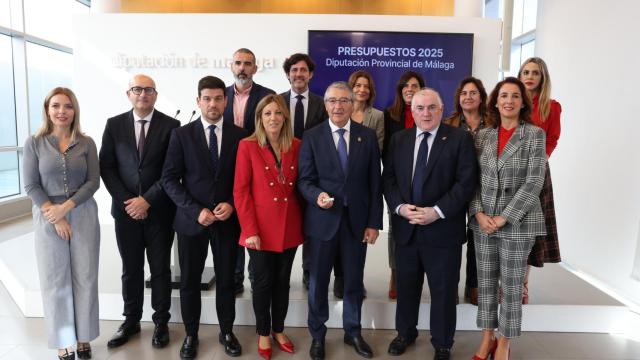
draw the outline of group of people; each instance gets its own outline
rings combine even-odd
[[[442,99],[417,72],[408,71],[399,78],[394,103],[383,112],[372,107],[376,91],[373,78],[366,71],[355,71],[346,82],[333,82],[322,97],[308,91],[316,64],[307,54],[296,53],[285,60],[283,68],[292,88],[281,95],[252,81],[257,61],[253,52],[243,47],[234,53],[231,68],[235,82],[228,87],[218,77],[206,76],[198,82],[196,101],[202,116],[185,125],[154,108],[158,93],[154,79],[140,73],[130,80],[126,94],[134,108],[107,120],[99,154],[94,141],[80,130],[78,101],[70,89],[54,88],[44,100],[42,127],[24,145],[25,190],[34,202],[35,243],[49,344],[62,360],[92,358],[90,342],[98,336],[98,261],[100,232],[94,195],[101,177],[111,196],[116,238],[122,262],[123,323],[108,342],[108,348],[119,347],[140,331],[144,293],[144,258],[149,262],[154,329],[151,344],[158,349],[168,345],[171,298],[170,255],[175,232],[178,238],[181,313],[186,334],[179,354],[184,360],[197,357],[201,308],[200,281],[210,245],[216,277],[216,310],[220,327],[219,340],[228,356],[241,356],[242,348],[233,331],[236,294],[243,291],[245,256],[247,250],[259,356],[271,359],[273,343],[283,352],[294,353],[294,342],[284,333],[292,266],[298,246],[303,245],[303,283],[308,290],[308,328],[313,340],[308,353],[312,359],[324,359],[329,284],[334,271],[334,294],[343,299],[344,342],[366,359],[374,355],[361,333],[361,305],[366,294],[363,279],[367,247],[375,243],[382,228],[383,194],[389,208],[389,260],[391,271],[388,297],[396,298],[396,336],[387,348],[390,355],[402,355],[417,337],[418,313],[425,272],[431,294],[430,322],[434,359],[449,359],[455,336],[457,295],[463,243],[468,243],[465,299],[478,305],[477,323],[484,336],[472,359],[508,359],[510,340],[520,335],[522,304],[528,302],[528,266],[560,261],[547,159],[555,147],[560,133],[560,104],[550,99],[550,80],[545,62],[536,57],[525,61],[517,77],[500,81],[488,97],[481,80],[471,77],[462,80],[456,92],[455,112],[445,120]]]

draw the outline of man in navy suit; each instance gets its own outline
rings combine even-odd
[[[465,214],[478,182],[476,153],[471,135],[467,132],[441,123],[443,108],[442,100],[437,92],[431,89],[425,89],[413,95],[411,109],[416,126],[397,132],[391,139],[389,149],[385,156],[383,177],[385,198],[392,213],[392,223],[396,242],[397,286],[396,328],[399,334],[390,344],[388,351],[390,355],[400,355],[414,342],[418,334],[416,329],[424,275],[426,273],[431,294],[430,321],[431,341],[435,351],[434,360],[449,360],[456,327],[456,300],[462,244],[465,240]]]
[[[309,55],[301,53],[296,53],[287,58],[283,64],[283,69],[287,78],[291,85],[290,90],[280,94],[283,98],[290,111],[290,117],[296,139],[297,138],[301,140],[305,131],[323,122],[328,117],[324,102],[322,97],[309,91],[309,83],[313,77],[315,67],[315,63]],[[303,279],[303,285],[307,290],[309,286],[309,248],[304,241],[302,255]]]
[[[310,249],[310,273],[308,326],[313,339],[310,351],[311,359],[324,359],[325,323],[328,319],[328,303],[327,294],[331,271],[336,254],[340,253],[344,269],[344,301],[343,314],[344,342],[354,347],[359,355],[369,358],[373,356],[371,349],[361,336],[361,308],[363,297],[363,274],[366,256],[367,244],[374,244],[382,226],[382,204],[379,150],[374,131],[349,119],[353,109],[353,92],[345,82],[335,82],[326,89],[324,100],[330,120],[306,131],[299,155],[299,190],[307,202],[305,214],[304,229]]]
[[[223,111],[227,101],[224,81],[212,76],[206,76],[199,81],[197,103],[202,115],[199,119],[173,131],[169,144],[162,176],[162,182],[166,192],[178,208],[173,223],[178,236],[179,259],[181,271],[181,285],[180,289],[181,311],[186,333],[180,353],[182,359],[194,359],[197,353],[199,323],[201,312],[200,280],[210,244],[212,249],[216,276],[216,309],[220,327],[219,340],[228,356],[237,356],[241,355],[241,347],[232,331],[235,314],[234,273],[240,229],[233,203],[233,183],[238,142],[248,134],[245,130],[223,120]]]
[[[230,86],[226,88],[227,103],[225,108],[223,117],[225,121],[232,123],[239,127],[246,129],[249,134],[255,132],[255,112],[258,102],[267,95],[276,93],[274,91],[258,84],[253,81],[253,76],[257,71],[257,67],[255,54],[250,50],[246,48],[239,48],[233,55],[233,60],[231,64],[231,70],[233,74],[235,82]],[[244,289],[243,283],[244,279],[245,249],[243,246],[238,245],[238,254],[235,272],[235,293],[239,295]],[[249,263],[249,277],[251,281],[253,277],[252,274],[251,263]]]

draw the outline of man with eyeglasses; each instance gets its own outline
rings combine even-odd
[[[299,139],[303,139],[303,133],[307,130],[323,122],[328,117],[322,97],[310,92],[309,87],[309,83],[313,76],[315,67],[315,63],[309,55],[301,53],[297,53],[292,55],[283,62],[283,69],[287,78],[291,85],[290,90],[280,94],[283,98],[290,111],[290,117],[294,132],[294,136]],[[309,289],[309,248],[306,244],[306,239],[302,251],[303,285],[305,289]]]
[[[389,345],[388,353],[395,356],[403,354],[408,346],[414,343],[418,334],[417,329],[420,302],[425,272],[431,295],[430,317],[431,343],[435,350],[434,360],[450,360],[456,326],[456,303],[462,245],[466,238],[466,219],[465,214],[478,182],[476,153],[471,135],[466,131],[442,123],[443,103],[438,93],[431,89],[423,89],[413,95],[411,103],[412,115],[416,126],[402,130],[394,134],[385,155],[383,177],[385,198],[389,207],[396,245],[397,289],[396,326],[398,334]]]
[[[155,326],[151,342],[153,347],[162,348],[169,343],[168,322],[170,318],[171,294],[170,256],[174,235],[171,224],[176,207],[163,190],[160,180],[171,131],[181,125],[179,121],[166,115],[154,108],[157,97],[156,87],[153,78],[140,74],[132,77],[126,92],[133,109],[108,119],[104,131],[100,153],[100,168],[103,181],[112,198],[111,214],[114,218],[116,238],[122,262],[122,291],[125,320],[107,344],[110,349],[125,344],[131,336],[140,332],[140,320],[142,316],[144,295],[144,268],[145,250],[151,274],[151,301],[154,312],[152,316]]]
[[[275,94],[274,91],[258,84],[253,81],[253,76],[258,70],[255,54],[250,50],[246,48],[239,48],[233,55],[233,59],[231,65],[231,70],[234,77],[234,84],[226,88],[225,92],[228,100],[224,112],[224,120],[247,130],[249,134],[255,132],[255,111],[258,103],[261,99],[270,94]],[[235,272],[234,283],[234,290],[236,294],[243,292],[244,288],[243,283],[244,279],[245,247],[238,245],[238,255]],[[249,262],[249,279],[253,280],[251,262]]]
[[[335,82],[326,89],[324,100],[329,119],[315,127],[306,131],[299,155],[298,188],[308,204],[305,212],[304,229],[310,249],[310,274],[308,328],[313,338],[309,356],[315,360],[324,358],[325,335],[327,330],[325,323],[328,319],[328,285],[336,254],[340,254],[344,270],[344,292],[343,313],[344,343],[354,347],[357,354],[366,358],[373,357],[372,351],[361,335],[361,308],[364,295],[363,276],[366,254],[368,244],[374,244],[382,227],[382,192],[379,149],[375,131],[351,120],[354,95],[351,88],[344,82]]]

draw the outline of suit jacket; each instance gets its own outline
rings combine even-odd
[[[246,130],[224,121],[221,147],[217,171],[214,170],[202,123],[198,118],[197,120],[174,130],[170,140],[162,176],[162,183],[167,194],[176,205],[177,209],[174,221],[174,229],[179,233],[190,236],[200,235],[206,228],[198,223],[197,219],[202,209],[206,208],[212,209],[223,201],[233,205],[233,183],[237,150],[239,141],[248,135]],[[214,226],[230,226],[239,231],[239,226],[235,210],[233,215],[224,222],[214,222]]]
[[[365,126],[374,130],[377,138],[380,151],[382,152],[384,141],[385,136],[384,121],[384,114],[379,110],[372,107],[369,107],[364,110],[364,118],[362,124]]]
[[[477,182],[477,166],[476,155],[471,135],[466,131],[441,123],[434,139],[428,158],[425,180],[423,184],[412,184],[414,147],[416,138],[416,128],[414,127],[397,132],[391,139],[388,151],[384,160],[384,193],[389,208],[392,212],[391,219],[395,239],[398,244],[407,244],[417,230],[417,238],[431,246],[442,247],[460,246],[466,239],[466,210],[469,202],[473,196]],[[412,225],[406,219],[395,213],[395,209],[402,204],[413,204],[420,207],[437,207],[442,211],[444,218],[427,225]],[[423,199],[414,204],[412,200],[412,186],[422,186]]]
[[[349,208],[350,225],[355,237],[362,237],[366,228],[382,229],[382,203],[379,148],[374,131],[351,120],[349,139],[348,170],[346,175],[342,170],[328,120],[319,125],[306,131],[300,152],[298,188],[307,202],[304,226],[305,234],[314,238],[327,241],[334,237],[338,230],[344,207],[344,200],[346,195]],[[317,198],[324,191],[336,199],[330,209],[322,209],[317,204]]]
[[[507,225],[497,231],[496,235],[514,238],[528,238],[546,234],[544,218],[539,197],[544,181],[546,168],[545,137],[544,131],[536,126],[529,124],[523,123],[518,126],[498,158],[497,152],[498,144],[498,128],[487,128],[480,131],[476,137],[476,146],[478,150],[478,160],[480,167],[480,184],[470,205],[469,213],[471,226],[475,231],[479,231],[479,226],[474,216],[477,212],[483,212],[490,216],[502,215],[507,221]]]
[[[243,125],[242,127],[247,130],[249,134],[253,133],[255,130],[255,111],[258,103],[261,99],[270,94],[276,94],[273,90],[262,86],[254,82],[250,91],[244,114]],[[224,111],[223,120],[235,124],[233,108],[233,102],[235,94],[234,83],[232,85],[226,88],[227,104]]]
[[[399,121],[394,121],[388,109],[385,109],[383,114],[384,120],[384,135],[385,133],[382,155],[384,159],[388,150],[390,141],[394,134],[399,131],[405,129],[404,112],[401,112]]]
[[[148,220],[159,218],[162,222],[173,218],[175,207],[164,191],[160,181],[167,148],[172,130],[180,126],[179,121],[155,109],[146,134],[143,158],[139,158],[135,134],[133,110],[124,113],[108,119],[104,130],[99,157],[101,177],[112,198],[111,215],[117,219],[128,219],[129,215],[125,212],[125,200],[141,195],[150,205]]]
[[[274,157],[268,147],[260,147],[257,141],[247,139],[240,142],[237,156],[234,191],[234,196],[237,212],[241,227],[240,245],[245,246],[245,239],[256,234],[261,238],[261,250],[279,252],[299,245],[303,243],[302,224],[302,210],[297,188],[298,158],[301,142],[295,138],[289,151],[281,154],[281,166],[284,177],[284,184],[277,180],[279,172],[276,166]]]
[[[313,127],[321,123],[328,118],[328,114],[324,105],[324,101],[322,97],[310,92],[309,93],[307,115],[305,123],[305,130],[311,129]],[[290,104],[291,90],[280,94],[283,98],[288,109],[290,110]],[[291,119],[293,124],[294,119]]]

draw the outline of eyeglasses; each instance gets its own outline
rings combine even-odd
[[[419,112],[425,111],[425,110],[430,113],[434,113],[436,111],[440,109],[440,107],[436,105],[432,105],[426,106],[419,105],[415,107],[415,110]]]
[[[129,89],[132,92],[136,95],[141,95],[143,91],[148,95],[152,95],[156,93],[156,89],[152,87],[142,87],[136,86]]]
[[[334,98],[327,98],[329,99],[325,99],[325,102],[333,106],[334,106],[339,103],[342,105],[346,105],[352,102],[352,99],[346,98],[338,98],[340,99]]]

